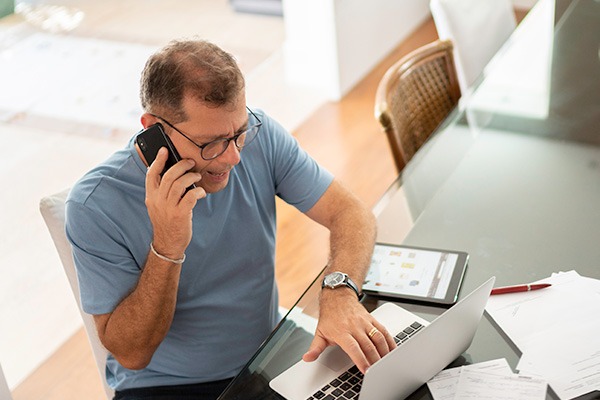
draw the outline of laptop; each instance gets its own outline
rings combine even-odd
[[[430,323],[425,320],[393,303],[385,303],[371,313],[395,338],[398,345],[394,350],[370,367],[363,376],[347,355],[337,346],[329,346],[316,361],[308,363],[301,360],[270,381],[270,387],[288,400],[330,400],[334,399],[387,400],[404,399],[457,358],[470,346],[476,331],[495,280],[494,276]]]

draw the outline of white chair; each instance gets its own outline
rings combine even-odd
[[[105,374],[106,359],[108,352],[101,343],[98,337],[93,317],[82,310],[81,306],[77,276],[72,254],[71,247],[66,237],[65,230],[65,201],[70,189],[42,198],[40,202],[40,210],[53,240],[66,274],[82,317],[84,325],[93,353],[108,400],[114,397],[114,391],[109,387],[106,381]]]
[[[1,365],[0,366],[0,399],[3,400],[12,400],[12,396],[7,383],[5,379],[3,371]]]
[[[430,8],[440,40],[452,40],[454,47],[454,56],[460,88],[463,95],[468,93],[468,89],[482,73],[485,67],[515,29],[516,21],[512,4],[510,0],[430,0]]]

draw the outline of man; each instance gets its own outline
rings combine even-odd
[[[73,188],[67,202],[66,229],[78,271],[83,309],[94,316],[99,338],[111,354],[107,362],[107,381],[116,391],[115,399],[164,398],[215,398],[236,375],[278,322],[278,297],[274,276],[275,222],[275,195],[280,197],[330,230],[331,251],[328,273],[343,272],[351,279],[331,289],[324,287],[320,301],[320,317],[315,337],[303,359],[313,362],[328,345],[339,344],[363,372],[395,346],[392,337],[361,306],[351,282],[362,282],[369,264],[375,236],[374,216],[347,190],[300,148],[295,140],[262,111],[246,108],[244,79],[233,57],[206,41],[174,41],[149,58],[141,77],[142,124],[144,128],[160,122],[183,159],[161,175],[168,155],[164,147],[148,168],[133,138],[126,147],[84,176]],[[196,188],[186,191],[194,183]]]

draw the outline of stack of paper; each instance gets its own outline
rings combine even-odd
[[[427,384],[432,395],[435,400],[465,400],[469,399],[478,400],[484,399],[489,400],[542,400],[546,398],[546,388],[547,384],[545,380],[521,376],[513,373],[505,359],[499,359],[486,362],[444,370],[432,378]]]
[[[534,283],[551,283],[552,287],[534,291],[491,296],[486,307],[488,313],[523,353],[517,368],[521,373],[545,378],[556,393],[562,399],[569,399],[600,390],[600,317],[600,280],[583,277],[574,271],[556,273],[548,278]]]

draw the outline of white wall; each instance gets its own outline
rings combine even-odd
[[[292,84],[311,86],[322,90],[330,100],[338,100],[355,85],[390,52],[429,16],[429,0],[374,0],[367,2],[363,0],[283,0],[286,34],[284,49],[285,58],[286,78]]]

